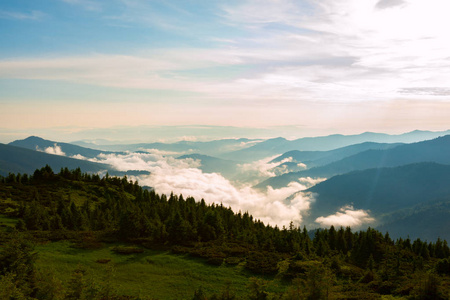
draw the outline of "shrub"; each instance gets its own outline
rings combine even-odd
[[[144,251],[144,249],[138,247],[132,246],[117,246],[112,249],[115,253],[122,254],[132,254],[143,253]]]
[[[250,252],[249,256],[247,257],[246,268],[255,273],[262,274],[273,274],[277,273],[278,269],[278,265],[279,257],[277,254],[270,252]]]

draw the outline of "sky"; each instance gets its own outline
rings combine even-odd
[[[62,141],[95,137],[122,140],[130,139],[146,141],[163,138],[165,134],[155,134],[169,128],[173,138],[225,137],[286,135],[293,138],[337,133],[352,134],[367,131],[398,133],[416,130],[450,130],[450,24],[448,0],[282,0],[199,1],[119,0],[1,0],[0,8],[0,142],[7,142],[33,134]],[[189,134],[190,129],[199,127],[208,128],[209,136],[202,133]]]

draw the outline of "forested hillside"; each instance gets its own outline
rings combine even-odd
[[[236,212],[219,204],[207,205],[204,200],[180,195],[160,195],[125,178],[84,174],[80,169],[73,170],[63,169],[57,174],[48,166],[29,175],[13,174],[0,179],[0,212],[3,229],[0,236],[0,269],[3,297],[20,298],[16,295],[41,299],[153,299],[154,294],[143,295],[136,291],[118,292],[99,283],[96,287],[86,285],[87,274],[79,264],[83,259],[74,255],[69,282],[62,283],[59,292],[49,288],[42,271],[34,267],[36,260],[31,242],[38,244],[57,244],[67,239],[75,249],[87,249],[91,252],[99,251],[107,245],[121,245],[112,248],[115,253],[130,255],[132,259],[120,264],[111,259],[102,262],[121,269],[124,263],[129,264],[151,249],[161,251],[171,251],[172,255],[186,259],[197,257],[220,272],[225,272],[223,268],[230,268],[242,276],[249,278],[247,291],[233,290],[231,283],[225,291],[205,292],[203,288],[208,282],[191,287],[192,293],[187,299],[377,299],[384,295],[393,295],[416,299],[448,299],[450,282],[450,250],[445,240],[428,241],[404,239],[392,240],[388,233],[382,233],[370,228],[365,231],[354,232],[349,228],[333,228],[309,232],[292,224],[287,228],[272,227],[256,220],[246,212]],[[42,250],[39,255],[45,256],[51,254]],[[159,282],[148,282],[150,286]]]

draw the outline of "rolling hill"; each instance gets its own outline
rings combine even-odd
[[[425,131],[413,131],[408,133],[397,135],[391,135],[379,133],[366,132],[358,135],[342,135],[338,134],[318,137],[306,137],[290,141],[283,138],[270,139],[257,144],[253,146],[226,154],[224,157],[237,159],[245,161],[253,161],[295,150],[308,151],[327,151],[365,142],[388,143],[411,143],[431,139],[448,134],[450,134],[450,131],[437,132]]]
[[[400,232],[401,223],[405,226],[410,223],[411,219],[420,215],[431,217],[435,215],[433,223],[446,224],[449,214],[440,214],[436,201],[450,201],[450,166],[426,162],[395,167],[363,170],[335,176],[308,189],[305,193],[311,192],[315,194],[308,220],[312,223],[317,217],[332,215],[343,207],[351,205],[356,209],[369,210],[371,215],[376,218],[378,226],[385,223],[385,230],[391,231],[390,226]],[[434,239],[445,234],[448,239],[450,234],[447,229],[435,231],[431,226],[427,235],[435,234]],[[414,231],[405,227],[403,230],[409,230],[411,236],[415,235]]]
[[[35,136],[31,136],[25,139],[14,141],[8,144],[12,146],[20,147],[32,150],[44,152],[47,148],[54,148],[56,146],[60,147],[60,150],[64,153],[63,155],[70,157],[80,155],[87,158],[93,158],[97,156],[102,153],[110,153],[112,152],[103,151],[82,147],[75,145],[67,143],[62,143],[43,139]],[[48,150],[55,151],[50,149]]]
[[[286,159],[290,159],[295,162],[300,163],[306,164],[309,168],[328,164],[332,162],[337,161],[349,156],[354,155],[361,152],[369,150],[379,150],[390,149],[402,145],[399,143],[394,143],[392,144],[384,143],[364,142],[366,143],[357,144],[344,147],[332,150],[326,151],[305,151],[295,150],[287,152],[272,160],[273,163],[280,162]]]
[[[175,154],[191,154],[198,153],[204,155],[217,156],[221,157],[222,154],[238,150],[239,149],[245,148],[260,142],[260,140],[243,138],[239,139],[223,139],[204,142],[196,141],[181,141],[173,143],[163,143],[159,142],[151,143],[125,144],[103,145],[98,145],[86,143],[74,142],[84,146],[89,146],[92,148],[113,151],[134,151],[154,149],[161,151],[172,152]]]
[[[449,135],[430,140],[409,144],[400,145],[392,149],[380,150],[367,150],[323,166],[312,168],[304,171],[288,173],[280,176],[274,177],[262,182],[255,187],[260,188],[264,188],[270,186],[277,188],[285,186],[291,182],[296,181],[302,177],[323,177],[328,178],[335,175],[344,174],[353,171],[374,168],[392,167],[421,162],[434,162],[442,164],[450,164],[450,135]]]
[[[9,173],[24,173],[33,174],[34,171],[41,168],[47,164],[54,170],[58,171],[62,168],[68,167],[70,169],[81,168],[83,172],[96,173],[109,170],[113,171],[110,165],[96,163],[88,161],[71,158],[63,156],[49,154],[16,146],[0,144],[0,175],[6,175]]]

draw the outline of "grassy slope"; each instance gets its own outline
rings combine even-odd
[[[146,296],[156,299],[191,299],[197,289],[201,287],[206,294],[219,293],[226,289],[228,282],[232,286],[231,290],[239,296],[245,298],[248,293],[249,279],[252,275],[241,266],[231,266],[223,265],[218,267],[205,264],[204,260],[192,258],[182,255],[176,255],[166,251],[146,250],[139,254],[126,255],[116,254],[112,250],[116,245],[108,245],[96,250],[73,249],[69,241],[60,241],[37,246],[38,258],[37,267],[53,271],[62,282],[67,283],[73,271],[79,266],[83,266],[88,269],[95,281],[102,282],[108,274],[107,267],[112,266],[114,271],[110,281],[119,294],[137,296]],[[270,281],[269,289],[273,291],[279,291],[285,288],[284,284],[277,279]],[[108,264],[102,264],[95,262],[99,259],[112,259]]]

